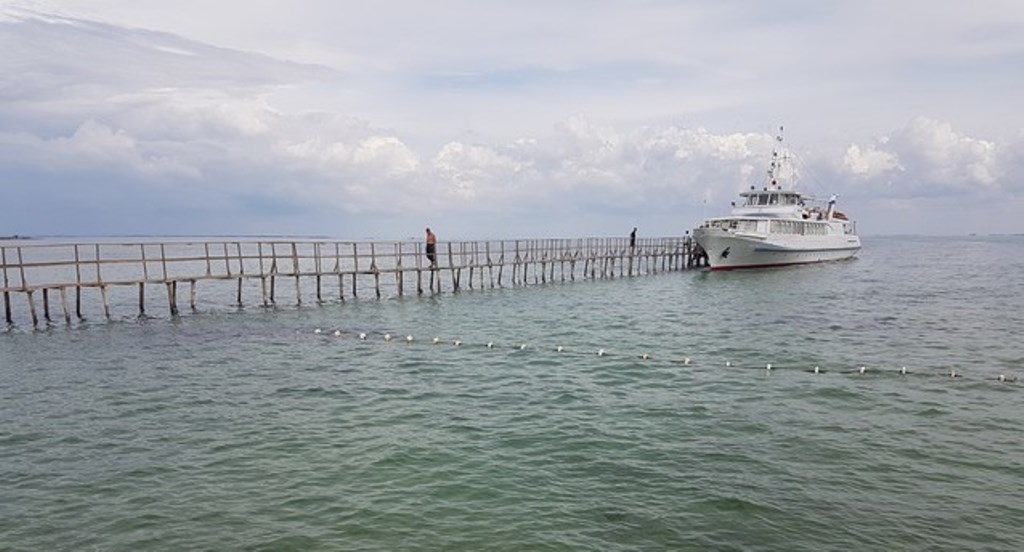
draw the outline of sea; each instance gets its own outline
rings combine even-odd
[[[375,298],[348,298],[273,307],[207,308],[175,318],[159,316],[0,329],[0,550],[380,550],[597,550],[1024,550],[1024,236],[914,237],[866,237],[855,260],[801,267],[729,272],[673,271],[642,276]]]

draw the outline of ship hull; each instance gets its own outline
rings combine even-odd
[[[805,236],[787,236],[783,239],[774,238],[770,235],[742,234],[715,228],[699,228],[694,231],[694,238],[707,254],[709,268],[713,271],[773,267],[808,264],[835,261],[850,258],[856,255],[861,246],[859,238],[853,235]]]

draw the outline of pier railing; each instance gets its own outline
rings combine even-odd
[[[14,324],[14,297],[23,296],[33,327],[42,319],[50,323],[57,310],[52,303],[59,302],[59,312],[68,324],[73,318],[83,319],[83,290],[99,291],[104,317],[111,318],[110,291],[116,288],[135,288],[139,316],[147,314],[146,287],[165,287],[167,311],[172,317],[179,314],[178,284],[188,284],[189,307],[196,309],[197,283],[207,281],[233,283],[233,302],[241,307],[245,290],[266,307],[279,302],[283,277],[295,291],[286,293],[299,305],[304,297],[318,301],[356,297],[362,292],[376,296],[433,293],[479,287],[519,286],[580,279],[604,279],[686,269],[696,265],[693,245],[689,238],[639,238],[632,248],[626,238],[536,239],[438,242],[435,263],[429,263],[422,242],[358,242],[315,240],[247,241],[149,241],[134,243],[93,242],[87,243],[24,242],[0,246],[0,263],[5,321]],[[303,282],[314,287],[303,292]]]

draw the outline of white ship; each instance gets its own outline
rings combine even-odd
[[[707,254],[707,261],[711,270],[770,267],[813,263],[850,258],[858,252],[861,246],[854,222],[845,214],[836,209],[836,196],[826,201],[815,200],[791,189],[783,189],[779,183],[780,174],[789,158],[776,148],[773,153],[765,184],[759,191],[752,185],[749,191],[740,192],[742,203],[734,206],[730,215],[706,220],[694,232],[694,238]],[[781,133],[775,139],[781,144]]]

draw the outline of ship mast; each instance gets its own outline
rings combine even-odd
[[[780,155],[780,149],[783,142],[783,135],[784,127],[780,126],[778,134],[775,137],[776,145],[773,146],[771,163],[767,171],[768,179],[768,185],[767,190],[781,190],[778,180],[781,166],[784,161],[788,160],[788,155],[783,151]]]

